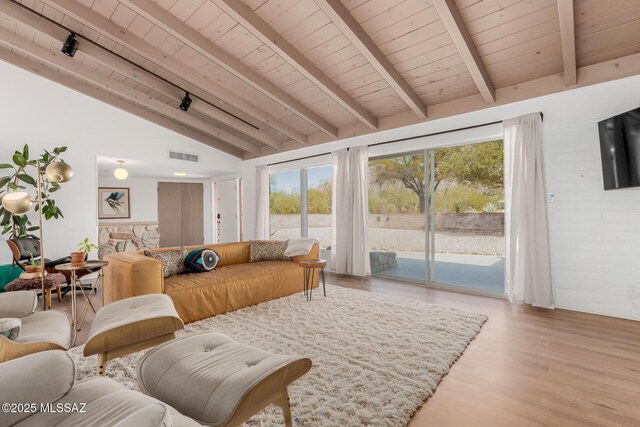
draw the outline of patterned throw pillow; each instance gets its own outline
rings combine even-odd
[[[184,247],[180,247],[178,250],[166,251],[155,251],[145,250],[144,255],[160,261],[162,262],[163,275],[164,279],[173,275],[185,273],[189,271],[184,265],[184,260],[188,253],[188,252]]]
[[[292,259],[284,255],[287,245],[287,241],[251,241],[250,248],[250,262],[271,261],[288,261]]]
[[[190,272],[205,272],[214,270],[220,259],[218,255],[214,250],[205,248],[196,249],[190,252],[186,257],[183,264],[188,268]]]

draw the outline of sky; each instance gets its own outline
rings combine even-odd
[[[276,184],[274,188],[289,193],[300,193],[300,169],[295,169],[297,170],[286,171],[273,174],[270,176],[275,177]],[[308,168],[307,173],[308,187],[313,188],[322,182],[332,178],[332,167],[328,165],[327,166]]]

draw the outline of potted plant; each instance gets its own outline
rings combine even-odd
[[[77,244],[77,251],[70,254],[71,258],[72,264],[76,264],[76,265],[84,263],[88,254],[94,249],[98,249],[97,245],[90,242],[87,236],[85,239]]]
[[[33,253],[27,251],[30,256],[30,264],[25,266],[25,271],[28,273],[38,273],[42,271],[42,265],[41,260],[35,260]]]

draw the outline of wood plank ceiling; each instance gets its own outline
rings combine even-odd
[[[6,61],[238,157],[251,158],[455,114],[640,73],[640,0],[8,0],[1,0],[0,5],[0,59]],[[80,44],[73,59],[61,54],[62,44],[72,30]],[[194,101],[187,113],[177,108],[186,91]]]

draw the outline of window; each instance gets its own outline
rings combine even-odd
[[[270,238],[276,240],[286,240],[290,238],[301,237],[301,184],[300,180],[301,176],[300,170],[292,170],[276,173],[270,175]]]
[[[332,219],[331,215],[332,203],[332,187],[333,169],[331,165],[324,165],[279,172],[270,173],[270,238],[277,240],[284,240],[296,237],[312,237],[320,241],[321,257],[328,260],[332,236]]]
[[[321,249],[326,249],[330,247],[332,238],[331,234],[332,218],[331,214],[332,204],[332,179],[333,171],[331,165],[326,165],[307,169],[307,236],[315,238],[320,242]]]

